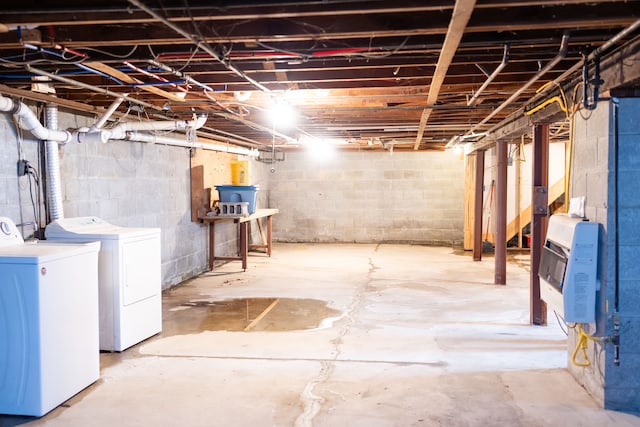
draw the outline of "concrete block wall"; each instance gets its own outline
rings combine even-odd
[[[618,196],[617,201],[618,223],[618,242],[620,345],[620,366],[613,365],[613,346],[606,346],[606,370],[605,407],[609,409],[640,412],[640,229],[640,200],[638,186],[640,179],[640,129],[637,125],[640,121],[640,98],[621,98],[619,102],[618,127]],[[608,248],[611,255],[614,246],[614,210],[610,208],[608,222]],[[615,189],[612,171],[610,168],[608,196],[604,201],[614,208],[616,202],[613,197]],[[613,122],[609,127],[609,163],[613,166]],[[613,284],[615,257],[609,256],[608,281]],[[607,297],[611,305],[614,299],[612,286],[607,289]],[[608,322],[608,334],[613,332],[612,322]]]
[[[11,115],[0,112],[0,216],[8,217],[17,224],[35,221],[31,199],[29,177],[25,176],[17,177],[17,162],[20,158],[28,160],[35,168],[39,169],[38,160],[38,142],[33,140],[28,133],[16,130]],[[23,234],[25,238],[32,237],[33,227],[29,226],[23,228]],[[30,187],[35,191],[34,178]]]
[[[602,289],[599,300],[600,324],[607,322],[604,304],[608,291],[612,287],[606,274],[609,257],[607,247],[608,224],[607,222],[609,214],[607,204],[609,163],[608,158],[610,112],[608,103],[601,101],[595,111],[581,111],[575,115],[574,128],[574,142],[570,189],[571,197],[585,197],[585,215],[588,220],[601,224],[601,231],[599,239],[599,274]],[[568,366],[570,371],[579,383],[583,385],[600,405],[604,406],[605,378],[605,358],[600,356],[606,349],[602,344],[590,341],[587,354],[593,366],[585,368],[574,366],[570,360]],[[570,356],[577,343],[577,337],[573,329],[569,329],[568,350]]]
[[[63,204],[66,217],[85,216],[96,216],[117,225],[133,227],[160,227],[162,235],[162,275],[163,287],[167,288],[204,271],[206,264],[206,227],[190,221],[190,198],[189,149],[178,147],[120,141],[106,144],[68,144],[59,148],[61,171]],[[0,189],[0,215],[10,216],[15,222],[32,220],[26,177],[17,178],[16,165],[18,158],[16,129],[10,114],[0,114],[0,135],[4,150],[0,151],[0,180],[4,185]],[[90,125],[95,118],[60,111],[59,128],[64,129]],[[25,132],[22,148],[24,157],[39,169],[37,151],[38,142]]]
[[[123,141],[114,141],[106,144],[68,144],[60,148],[60,160],[65,216],[70,217],[90,215],[96,216],[114,224],[129,227],[157,227],[161,229],[163,287],[170,287],[203,271],[205,263],[205,233],[202,226],[190,222],[190,205],[189,150],[185,148]],[[60,129],[90,125],[93,119],[81,116],[62,113],[59,120]]]
[[[574,128],[574,151],[572,189],[572,197],[585,196],[585,212],[588,219],[601,224],[599,269],[602,289],[598,304],[600,324],[604,326],[602,332],[605,336],[612,337],[614,330],[615,273],[615,220],[616,208],[618,215],[619,317],[620,323],[620,362],[617,367],[614,363],[614,345],[590,342],[588,352],[592,366],[585,368],[569,365],[569,370],[604,408],[632,412],[640,412],[640,265],[637,258],[640,253],[640,200],[637,187],[640,177],[640,131],[636,125],[640,120],[640,98],[622,98],[619,103],[618,156],[618,198],[616,207],[614,178],[614,120],[612,103],[601,101],[595,111],[577,113]],[[569,341],[571,352],[576,342],[575,334],[572,330]]]
[[[328,159],[320,159],[311,152],[287,152],[285,161],[274,164],[276,172],[271,175],[269,201],[271,207],[280,209],[280,213],[274,220],[274,239],[285,242],[400,242],[443,245],[462,244],[463,229],[464,162],[457,153],[449,152],[341,152]]]

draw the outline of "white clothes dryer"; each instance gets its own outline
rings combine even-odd
[[[99,375],[98,302],[98,259],[99,243],[81,244],[53,244],[46,242],[25,242],[15,225],[9,218],[0,217],[0,414],[42,416],[97,380]]]
[[[101,241],[101,248],[99,258],[99,303],[100,325],[100,349],[107,351],[122,351],[160,332],[162,328],[161,285],[161,245],[159,228],[132,228],[116,226],[96,217],[61,218],[48,225],[45,231],[47,241],[70,242]]]

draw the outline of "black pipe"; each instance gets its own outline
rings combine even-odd
[[[600,55],[598,54],[594,55],[594,77],[589,80],[589,55],[583,52],[583,58],[584,58],[582,75],[583,85],[583,108],[590,110],[594,110],[597,106],[599,99],[599,88],[604,82],[600,77]],[[591,98],[589,94],[591,88]]]

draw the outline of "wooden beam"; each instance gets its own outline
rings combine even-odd
[[[496,181],[495,194],[496,198],[495,213],[495,234],[494,257],[495,268],[494,279],[494,284],[499,285],[506,285],[506,228],[507,206],[507,161],[508,141],[501,140],[496,143]]]
[[[483,199],[485,152],[484,150],[480,150],[475,153],[476,157],[475,162],[474,193],[473,214],[473,261],[481,261],[482,257],[482,242]]]
[[[76,111],[98,114],[99,115],[103,113],[107,109],[94,106],[84,103],[78,102],[40,93],[14,88],[0,84],[0,93],[26,99],[33,101],[47,103],[52,103],[71,110]],[[118,113],[116,111],[116,118]]]
[[[97,70],[114,77],[126,83],[133,84],[139,84],[144,82],[110,66],[96,61],[82,63],[85,65],[93,69]],[[167,92],[154,86],[136,86],[140,89],[171,100],[178,102],[184,102],[184,99],[172,93]]]
[[[234,12],[211,14],[211,6],[191,6],[189,15],[185,15],[181,8],[162,8],[169,20],[175,23],[188,23],[192,21],[217,21],[300,18],[317,17],[333,17],[365,14],[370,15],[378,14],[417,13],[446,10],[451,8],[450,2],[441,0],[437,1],[431,0],[428,4],[418,5],[406,1],[396,5],[365,8],[354,8],[347,4],[344,8],[334,7],[328,10],[313,4],[306,10],[295,8],[288,10],[266,5],[258,10],[254,7],[234,8]],[[129,8],[110,11],[104,10],[99,13],[92,12],[90,8],[84,10],[74,8],[68,11],[31,11],[27,13],[14,14],[4,17],[4,25],[11,27],[47,26],[52,25],[61,26],[150,24],[158,21],[146,14]],[[593,3],[595,0],[530,0],[506,1],[489,1],[479,4],[477,8],[500,8],[538,6],[548,7],[555,6],[563,6],[569,4],[577,5]],[[597,3],[614,3],[621,0],[598,0]]]
[[[429,89],[427,104],[430,106],[434,105],[437,100],[440,90],[446,76],[449,67],[457,50],[474,8],[476,0],[457,0],[454,7],[452,15],[442,48]],[[420,122],[418,133],[414,147],[414,151],[418,149],[421,142],[428,119],[431,113],[432,109],[427,107],[423,112]]]

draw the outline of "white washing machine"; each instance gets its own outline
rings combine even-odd
[[[97,380],[99,376],[98,303],[98,259],[99,243],[77,244],[25,243],[14,223],[8,218],[0,216],[0,414],[42,416]]]
[[[96,217],[77,217],[56,220],[47,226],[45,234],[48,241],[80,242],[101,241],[101,248],[99,258],[99,291],[100,349],[107,351],[122,351],[135,344],[160,332],[162,327],[161,290],[161,253],[160,228],[131,228],[116,226]]]

